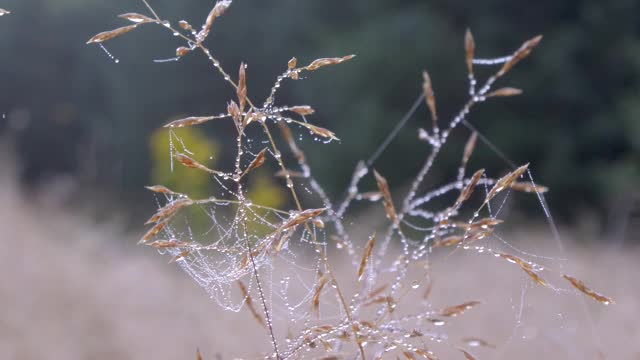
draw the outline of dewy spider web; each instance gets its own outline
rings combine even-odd
[[[441,248],[453,249],[445,257],[464,251],[472,251],[517,265],[533,282],[556,291],[569,292],[548,282],[545,274],[561,274],[575,289],[604,304],[613,301],[588,288],[580,281],[556,269],[537,264],[559,260],[534,255],[518,249],[502,238],[496,229],[502,221],[498,217],[511,191],[533,192],[538,196],[555,237],[560,240],[542,194],[546,189],[535,183],[527,165],[517,167],[498,151],[514,170],[500,178],[489,177],[481,168],[469,175],[468,163],[478,138],[495,150],[494,146],[467,121],[467,116],[474,106],[490,98],[518,95],[520,90],[507,87],[494,90],[493,85],[536,47],[542,37],[532,38],[510,55],[495,59],[478,59],[474,57],[475,43],[469,31],[465,39],[466,60],[469,77],[469,100],[447,124],[438,118],[435,96],[429,75],[424,72],[424,90],[411,109],[368,161],[357,164],[344,199],[338,203],[332,200],[313,177],[302,150],[297,144],[289,126],[301,128],[317,139],[337,140],[335,133],[307,122],[307,116],[314,112],[310,106],[276,106],[276,93],[286,80],[299,80],[301,74],[350,60],[353,56],[318,59],[300,68],[295,57],[290,60],[284,73],[279,76],[262,106],[257,106],[247,97],[246,66],[241,63],[236,83],[203,43],[215,22],[231,6],[231,1],[218,1],[199,32],[185,21],[179,21],[180,31],[164,20],[143,0],[154,17],[131,13],[120,16],[134,24],[95,35],[88,43],[102,43],[147,23],[162,25],[187,42],[175,51],[179,58],[199,50],[210,60],[214,68],[237,92],[237,101],[229,101],[226,112],[212,116],[195,116],[168,123],[172,158],[182,165],[209,174],[216,189],[214,197],[194,199],[160,185],[148,187],[159,195],[160,207],[147,223],[153,225],[140,241],[167,253],[223,308],[234,311],[247,308],[269,335],[272,349],[264,358],[284,359],[309,354],[316,356],[391,356],[396,352],[408,358],[436,358],[431,345],[440,343],[452,349],[458,349],[440,326],[480,303],[471,301],[436,310],[428,300],[418,311],[402,304],[422,287],[429,289],[431,253]],[[431,130],[420,129],[419,137],[431,151],[402,201],[395,202],[385,177],[370,167],[413,115],[424,99],[432,119]],[[211,121],[232,121],[237,131],[235,162],[230,170],[214,170],[194,160],[175,128],[204,124]],[[253,203],[247,196],[247,176],[266,163],[276,164],[295,205],[293,209],[276,209]],[[453,181],[428,190],[424,183],[453,131],[462,124],[474,130],[463,151],[461,164]],[[381,202],[390,224],[384,232],[371,235],[365,244],[353,241],[343,220],[353,203],[360,201]],[[206,215],[211,225],[204,233],[192,233],[187,209],[197,209]],[[342,250],[351,265],[350,271],[333,272],[329,244]],[[500,66],[499,70],[478,86],[473,66]],[[281,137],[295,161],[286,161],[275,140],[274,125],[278,126]],[[375,176],[378,189],[373,191],[360,190],[360,181],[371,173]],[[474,357],[466,350],[460,349],[469,360]],[[254,137],[252,128],[263,132]],[[308,203],[319,204],[313,207],[302,206]],[[524,301],[524,286],[520,308]]]

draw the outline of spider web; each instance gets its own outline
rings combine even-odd
[[[407,358],[434,358],[442,348],[461,352],[470,359],[469,347],[488,346],[484,340],[476,338],[464,340],[465,347],[459,346],[457,335],[446,330],[454,318],[481,304],[472,300],[445,307],[437,307],[429,296],[434,276],[432,269],[438,252],[437,263],[462,253],[472,253],[516,265],[525,274],[512,308],[515,320],[509,337],[499,350],[503,353],[522,327],[528,293],[536,283],[556,293],[574,293],[547,280],[547,276],[562,275],[580,291],[605,304],[611,301],[563,274],[562,241],[543,194],[546,190],[535,182],[528,165],[518,166],[510,160],[467,120],[473,107],[493,97],[518,95],[519,90],[510,88],[493,89],[495,82],[532,51],[541,38],[530,39],[511,55],[494,59],[475,59],[473,40],[468,32],[466,42],[466,55],[469,72],[469,100],[448,123],[438,120],[431,80],[425,72],[424,90],[406,115],[367,161],[360,162],[355,169],[344,199],[332,200],[316,180],[289,126],[308,131],[315,140],[329,142],[337,138],[332,132],[309,123],[306,117],[314,112],[309,106],[276,106],[276,92],[287,79],[299,80],[302,73],[349,60],[354,56],[319,59],[304,67],[297,67],[295,58],[290,61],[287,69],[276,81],[262,107],[254,106],[246,96],[243,64],[240,69],[240,78],[236,85],[207,48],[200,47],[213,65],[238,92],[238,103],[231,101],[226,112],[216,116],[186,118],[168,124],[172,167],[174,159],[184,166],[209,173],[217,195],[204,199],[194,199],[161,186],[150,187],[158,196],[159,209],[147,222],[153,225],[141,241],[167,254],[224,309],[237,312],[246,308],[271,337],[271,350],[265,350],[264,357],[281,359],[314,356],[340,356],[373,354],[376,358],[402,354]],[[425,101],[433,121],[432,130],[419,129],[418,136],[431,151],[403,198],[394,198],[384,177],[371,167]],[[499,230],[502,216],[514,191],[530,192],[537,196],[550,230],[560,249],[560,257],[538,256],[513,244]],[[216,119],[232,119],[238,131],[236,159],[232,170],[213,170],[197,162],[174,128],[196,125]],[[286,211],[254,203],[247,197],[246,180],[254,169],[265,164],[279,167],[278,175],[283,178],[296,206]],[[450,147],[450,134],[465,125],[472,133],[464,148],[461,164],[453,181],[428,187],[426,182],[443,149]],[[366,242],[353,240],[362,237],[357,228],[346,223],[352,204],[359,202],[382,203],[388,222]],[[478,169],[470,172],[469,161],[478,139],[513,170],[501,177]],[[479,86],[471,66],[499,66],[499,70]],[[204,214],[209,224],[207,231],[196,231],[190,223],[191,215],[186,209]],[[187,52],[195,50],[209,33],[210,19],[200,32],[191,31],[197,42],[190,40]],[[293,159],[285,159],[271,132],[274,125],[279,127],[281,138]],[[231,2],[218,2],[210,14],[211,19],[221,15]],[[378,189],[362,189],[361,181],[373,173]],[[262,135],[247,137],[245,129],[251,127],[262,128]],[[178,32],[156,16],[158,20],[146,19]],[[310,209],[306,204],[321,204]]]

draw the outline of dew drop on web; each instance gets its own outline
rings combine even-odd
[[[106,53],[109,58],[117,64],[120,60],[112,55],[112,53],[107,50],[105,46],[101,43],[99,43],[100,48]]]

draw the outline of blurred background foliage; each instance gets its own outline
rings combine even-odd
[[[235,74],[241,60],[248,63],[249,97],[262,100],[293,55],[303,64],[320,57],[358,54],[357,58],[344,65],[324,69],[301,81],[286,83],[278,100],[281,105],[311,104],[317,111],[312,121],[333,130],[344,141],[325,145],[309,140],[301,141],[320,182],[334,195],[342,195],[357,160],[367,159],[421,92],[421,71],[430,70],[442,118],[449,118],[465,100],[467,90],[462,38],[467,27],[473,29],[479,57],[505,56],[535,34],[544,34],[543,44],[500,83],[524,89],[525,95],[482,104],[469,119],[516,163],[531,162],[536,180],[550,187],[549,204],[562,220],[572,222],[589,212],[604,224],[610,214],[639,196],[640,173],[640,3],[635,0],[598,1],[580,0],[520,2],[493,0],[479,2],[456,0],[352,1],[238,0],[216,24],[207,44],[229,72]],[[82,0],[3,0],[0,5],[13,12],[0,20],[0,112],[7,115],[0,122],[0,133],[16,144],[24,187],[41,185],[62,174],[72,175],[83,194],[99,194],[134,214],[141,210],[147,213],[152,205],[142,186],[156,181],[206,197],[208,180],[195,172],[169,174],[168,135],[160,126],[181,116],[217,114],[234,95],[201,55],[188,55],[179,62],[153,63],[154,59],[172,58],[180,41],[158,26],[142,26],[131,34],[105,43],[119,62],[112,61],[99,47],[84,45],[88,38],[99,32],[127,24],[116,15],[127,12],[147,13],[142,3],[135,0],[92,1]],[[376,164],[394,186],[401,187],[415,174],[428,148],[417,140],[417,128],[430,124],[425,108],[418,112]],[[231,127],[218,123],[179,132],[206,164],[226,164],[225,150],[236,139]],[[175,23],[182,18],[199,27],[214,2],[153,0],[159,15]],[[253,180],[268,190],[251,196],[280,206],[279,183],[265,171]],[[484,166],[493,174],[506,172],[506,164],[487,151],[478,151],[471,166]],[[447,154],[432,183],[444,180],[457,165],[460,153]],[[462,129],[454,140],[462,146],[469,133]]]
[[[152,162],[150,183],[161,184],[175,191],[186,194],[195,199],[209,197],[207,189],[211,179],[207,173],[182,166],[176,161],[171,158],[171,147],[174,147],[175,151],[183,151],[180,143],[188,144],[188,148],[192,153],[188,155],[200,163],[210,168],[215,168],[215,159],[219,152],[219,145],[205,135],[201,128],[193,127],[186,127],[170,133],[164,129],[155,130],[150,137],[149,150]]]

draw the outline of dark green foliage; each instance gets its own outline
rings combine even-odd
[[[258,99],[268,92],[272,79],[293,55],[304,63],[318,57],[354,53],[358,55],[338,76],[317,76],[286,86],[281,95],[281,103],[308,103],[313,98],[316,123],[330,128],[345,141],[316,151],[307,139],[304,144],[321,182],[335,192],[342,191],[356,161],[368,157],[421,91],[420,71],[429,68],[438,98],[440,114],[447,119],[463,103],[465,86],[465,64],[461,56],[465,27],[470,27],[483,54],[505,53],[519,46],[521,39],[541,33],[546,36],[535,57],[526,59],[502,86],[517,84],[527,96],[483,104],[470,120],[516,162],[531,161],[537,180],[551,187],[551,205],[557,214],[577,214],[576,209],[586,207],[606,211],[611,199],[637,188],[640,181],[640,42],[639,3],[635,1],[555,1],[519,2],[499,0],[477,2],[461,1],[351,1],[241,0],[227,13],[207,42],[226,67],[235,69],[242,60],[250,64],[251,90]],[[0,132],[10,132],[19,146],[24,179],[35,182],[57,173],[74,173],[91,185],[107,185],[117,194],[136,192],[149,181],[148,134],[174,116],[222,113],[230,91],[213,75],[206,59],[190,55],[178,62],[153,64],[151,60],[173,57],[176,45],[157,40],[160,29],[149,27],[105,44],[120,61],[117,65],[97,48],[84,45],[89,36],[105,29],[128,24],[114,17],[126,10],[145,12],[139,1],[92,2],[80,1],[7,0],[1,5],[13,12],[0,20],[0,113],[6,113],[8,121],[0,121]],[[400,184],[416,171],[417,161],[397,162],[398,154],[414,153],[421,159],[427,149],[410,130],[401,133],[376,166],[386,172],[391,183]],[[155,5],[161,13],[199,25],[210,3],[160,0]],[[219,142],[231,141],[230,133],[207,132]],[[424,108],[412,121],[427,126],[429,119]],[[485,164],[501,164],[490,160],[479,152],[478,161]],[[457,163],[460,154],[450,154],[451,165]],[[116,19],[106,27],[104,19]]]

